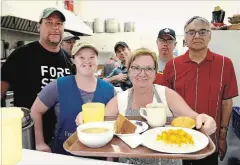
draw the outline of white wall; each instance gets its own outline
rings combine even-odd
[[[239,59],[240,51],[239,47],[240,39],[240,31],[213,31],[212,36],[211,43],[210,41],[209,47],[211,50],[215,52],[223,55],[230,58],[232,60],[234,67],[236,75],[238,86],[239,96],[234,98],[233,100],[233,104],[237,106],[240,106],[240,70]]]
[[[104,1],[83,1],[75,0],[74,3],[75,11],[79,16],[82,20],[93,21],[94,18],[116,18],[123,22],[130,21],[135,21],[137,25],[136,28],[137,31],[148,32],[152,32],[157,33],[161,28],[168,27],[173,28],[177,34],[183,34],[183,27],[186,21],[192,16],[199,15],[204,17],[211,21],[212,13],[214,7],[219,6],[226,11],[225,22],[227,24],[227,17],[239,12],[240,8],[240,1],[182,1],[126,1],[128,0],[120,1],[110,1],[112,0]]]

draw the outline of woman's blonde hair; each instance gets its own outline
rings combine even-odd
[[[132,52],[128,60],[128,66],[127,64],[128,71],[133,61],[137,58],[143,56],[151,56],[154,62],[156,71],[157,73],[158,67],[158,62],[156,53],[150,50],[151,49],[143,48],[138,48],[140,49],[136,49],[133,53]]]

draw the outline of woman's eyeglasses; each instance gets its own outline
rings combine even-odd
[[[141,70],[144,70],[145,74],[151,74],[155,72],[156,68],[154,67],[145,67],[145,68],[137,66],[132,66],[130,67],[133,74],[139,74],[143,71]]]

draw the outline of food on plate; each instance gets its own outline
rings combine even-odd
[[[169,129],[168,131],[164,131],[160,134],[158,134],[156,140],[158,141],[162,141],[167,144],[179,145],[177,146],[181,147],[184,144],[189,144],[193,145],[194,143],[192,136],[183,130],[181,129]]]
[[[109,129],[105,128],[88,128],[81,131],[84,133],[96,134],[103,133],[109,131]]]
[[[196,123],[195,124],[195,120],[193,118],[189,117],[179,116],[181,117],[178,117],[172,120],[171,124],[173,127],[177,127],[190,128],[194,128]]]
[[[135,133],[135,131],[137,127],[137,126],[130,121],[125,117],[123,115],[119,114],[115,123],[115,132],[118,134],[128,134]]]

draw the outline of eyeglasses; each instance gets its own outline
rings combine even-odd
[[[144,70],[145,74],[150,74],[154,73],[156,69],[153,67],[148,67],[144,68],[137,66],[132,66],[130,67],[132,72],[134,73],[132,74],[139,74],[143,71],[141,70]]]
[[[204,36],[208,35],[210,31],[206,29],[201,29],[203,30],[196,31],[194,30],[190,30],[187,32],[186,33],[188,36],[193,37],[194,37],[198,32],[199,36]]]
[[[160,39],[158,39],[161,44],[172,44],[176,41],[175,40],[169,39],[167,40],[159,38]]]

